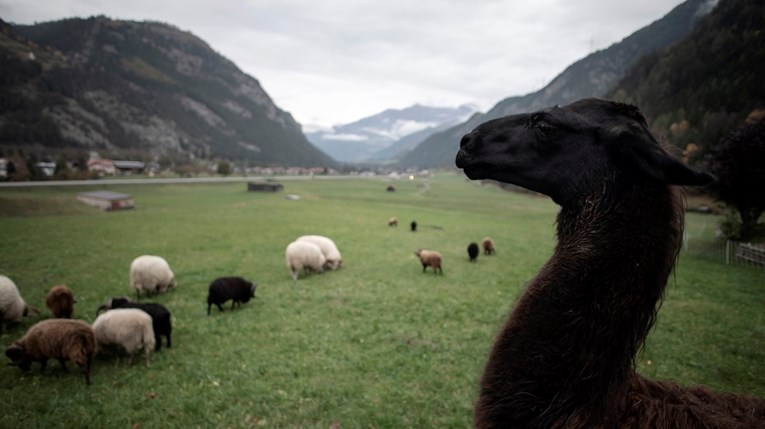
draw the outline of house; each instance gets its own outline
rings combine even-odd
[[[112,175],[116,172],[114,164],[111,160],[96,158],[91,157],[87,162],[88,171],[94,172],[100,175]]]
[[[108,211],[112,211],[130,209],[134,207],[134,199],[132,195],[108,191],[95,191],[91,192],[82,192],[77,195],[78,200],[86,204]]]
[[[262,183],[252,182],[248,182],[248,192],[277,192],[283,190],[283,185],[279,183],[274,182]]]
[[[119,174],[124,175],[139,174],[143,172],[145,168],[145,163],[140,161],[115,160],[113,163],[115,168]]]

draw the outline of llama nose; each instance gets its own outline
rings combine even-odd
[[[460,148],[470,149],[473,145],[476,136],[474,132],[470,132],[470,133],[465,134],[462,138],[460,142]]]

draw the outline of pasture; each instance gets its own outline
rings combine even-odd
[[[136,210],[105,213],[76,202],[76,193],[97,187],[67,188],[0,189],[0,272],[14,280],[26,301],[42,311],[3,331],[0,342],[4,349],[36,321],[51,315],[44,305],[45,292],[54,284],[67,284],[78,299],[73,317],[92,322],[98,306],[109,296],[136,296],[127,281],[130,261],[140,254],[162,255],[172,265],[179,287],[154,299],[173,312],[173,347],[154,354],[150,369],[139,358],[131,367],[125,358],[96,358],[90,388],[74,364],[66,374],[54,360],[42,376],[36,363],[28,374],[10,366],[0,365],[0,427],[188,427],[359,428],[470,427],[477,383],[494,337],[517,296],[553,251],[556,207],[548,198],[512,193],[467,180],[457,173],[442,173],[432,178],[393,182],[397,192],[385,192],[388,179],[284,180],[284,193],[247,193],[245,183],[156,185],[104,185],[98,189],[134,194]],[[762,270],[728,266],[682,252],[657,321],[638,363],[642,374],[686,384],[705,384],[719,390],[765,396],[765,281]],[[301,234],[322,234],[334,239],[343,255],[342,269],[292,280],[284,261],[284,247]],[[207,287],[214,277],[236,274],[258,283],[256,298],[235,311],[206,313]],[[424,273],[414,253],[419,247],[437,249],[444,255],[443,276]],[[687,231],[694,240],[711,239],[717,218],[689,213]],[[488,235],[494,239],[498,253],[469,264],[466,246]],[[389,216],[398,216],[399,227],[387,226]],[[418,232],[409,232],[409,221],[418,221]],[[285,200],[285,193],[301,195],[299,200]]]

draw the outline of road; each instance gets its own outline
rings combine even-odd
[[[306,176],[244,176],[222,177],[186,178],[151,178],[129,179],[86,180],[48,181],[6,182],[0,182],[0,188],[46,187],[55,186],[88,186],[95,185],[99,186],[118,185],[167,184],[219,183],[229,183],[253,181],[262,181],[271,180],[275,181],[284,180],[323,180],[369,178],[387,179],[387,176],[371,176],[373,177],[354,175],[332,175],[326,176],[322,175]]]

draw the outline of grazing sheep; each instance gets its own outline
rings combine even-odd
[[[70,360],[83,369],[86,384],[91,385],[91,367],[92,359],[97,350],[97,343],[93,329],[85,322],[77,320],[59,319],[47,319],[39,322],[32,326],[22,338],[16,341],[4,351],[6,356],[12,361],[11,365],[17,366],[23,371],[30,371],[32,362],[41,362],[41,373],[45,370],[48,359],[57,359],[64,370],[68,370],[65,361]]]
[[[134,353],[143,348],[145,353],[146,367],[150,366],[152,349],[155,344],[155,339],[152,326],[152,317],[143,310],[131,308],[121,308],[108,311],[98,316],[92,326],[100,346],[116,345],[122,347],[129,355],[129,363],[133,363]]]
[[[318,235],[305,235],[298,238],[297,241],[307,241],[317,245],[320,249],[326,260],[325,267],[334,270],[340,267],[342,263],[342,257],[334,241],[327,237]]]
[[[293,281],[297,282],[299,270],[306,272],[323,272],[326,260],[321,250],[316,244],[306,241],[294,241],[287,246],[285,253],[286,264],[292,275]]]
[[[389,227],[392,226],[398,226],[398,222],[397,217],[394,216],[389,218],[388,223]]]
[[[422,249],[420,249],[414,252],[418,256],[423,267],[423,273],[425,273],[428,266],[432,267],[434,274],[440,272],[442,275],[443,273],[441,265],[442,259],[442,255],[438,251]]]
[[[51,288],[46,297],[46,305],[51,311],[55,318],[71,318],[74,310],[74,305],[76,302],[72,291],[64,285],[56,285]]]
[[[162,337],[165,337],[168,349],[171,347],[172,324],[170,311],[163,305],[158,303],[141,303],[133,302],[127,297],[115,297],[107,300],[97,311],[96,316],[103,310],[108,310],[120,308],[132,308],[142,310],[148,314],[152,319],[152,326],[155,339],[155,351],[161,350],[162,344]]]
[[[215,279],[209,286],[207,300],[208,306],[207,315],[209,316],[211,311],[211,307],[214,303],[222,313],[222,304],[229,300],[232,300],[231,310],[237,303],[241,308],[241,303],[247,303],[251,298],[255,296],[257,285],[240,277],[223,277]]]
[[[417,222],[413,220],[410,224],[410,228],[411,232],[416,232],[417,228]]]
[[[479,253],[479,247],[477,243],[473,242],[471,242],[467,248],[470,263],[471,262],[475,262]]]
[[[662,297],[681,245],[684,222],[683,197],[677,186],[702,186],[714,180],[710,175],[694,171],[667,154],[651,134],[643,115],[633,106],[597,99],[584,99],[560,108],[510,116],[483,123],[463,137],[455,163],[472,179],[491,179],[514,184],[548,195],[561,207],[557,220],[557,243],[552,257],[525,289],[495,341],[480,384],[474,423],[476,428],[765,428],[765,399],[717,393],[705,387],[683,387],[673,383],[646,379],[635,371],[635,358],[655,321]]]
[[[3,323],[12,322],[18,322],[23,317],[27,316],[30,310],[40,313],[33,307],[27,305],[21,296],[15,284],[6,276],[0,275],[0,332],[2,332],[2,327]]]
[[[482,246],[485,255],[490,255],[494,253],[495,253],[495,246],[493,240],[489,237],[484,237],[482,241]]]
[[[155,293],[164,293],[168,288],[175,287],[174,274],[166,260],[162,257],[150,255],[142,255],[133,260],[130,267],[130,281],[131,285],[136,291],[137,300],[140,300],[140,291],[145,290],[148,297]]]

